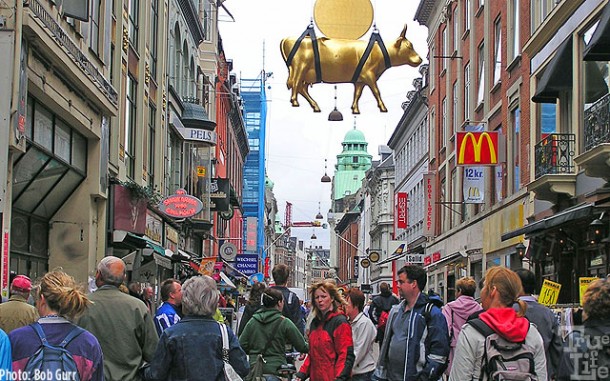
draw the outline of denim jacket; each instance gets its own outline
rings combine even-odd
[[[222,339],[219,324],[210,317],[196,316],[186,316],[176,324],[166,329],[161,336],[156,352],[149,367],[144,370],[144,380],[199,381],[224,380],[222,353]],[[230,350],[229,355],[229,362],[240,376],[245,377],[249,371],[249,364],[246,354],[240,346],[237,338],[232,331],[228,328]]]

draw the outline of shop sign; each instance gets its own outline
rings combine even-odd
[[[422,254],[407,254],[405,257],[405,259],[406,263],[411,264],[423,264],[424,262],[424,255]]]
[[[127,188],[121,185],[114,185],[114,217],[113,226],[114,230],[122,230],[141,235],[145,233],[147,209],[147,201],[144,199],[136,199],[131,195],[131,191]]]
[[[2,283],[1,292],[3,297],[8,297],[8,284],[10,275],[9,274],[9,231],[5,230],[3,234],[2,247],[2,276],[1,274]]]
[[[152,240],[159,243],[162,242],[162,221],[160,217],[156,214],[148,210],[147,213],[146,218],[145,235]]]
[[[257,217],[246,217],[246,251],[256,252],[257,247]]]
[[[424,266],[428,266],[432,264],[432,259],[430,255],[426,256],[424,258],[423,264],[424,262]]]
[[[220,250],[220,255],[224,260],[229,261],[234,261],[236,256],[237,256],[237,246],[230,242],[226,241],[221,245]]]
[[[360,286],[360,290],[361,290],[363,294],[371,294],[372,292],[372,286],[369,284],[361,284]]]
[[[182,189],[178,189],[175,194],[168,197],[162,200],[158,207],[160,211],[170,217],[179,219],[192,217],[201,212],[203,205],[202,201],[196,197],[187,194],[186,190]]]
[[[441,257],[441,255],[440,251],[439,251],[432,253],[432,263],[434,263],[440,261]]]
[[[212,257],[205,257],[201,259],[199,270],[199,273],[203,275],[212,276],[213,274],[216,261],[216,258]]]
[[[229,211],[230,207],[230,201],[229,197],[230,191],[230,184],[228,179],[220,178],[215,178],[210,180],[210,197],[211,201],[210,210],[215,211]]]
[[[480,204],[484,203],[485,185],[484,167],[478,167],[474,166],[464,168],[463,175],[463,201],[467,204]]]
[[[561,288],[561,284],[551,281],[547,279],[544,279],[543,283],[538,300],[539,303],[547,306],[556,305],[558,298]]]
[[[354,256],[354,279],[358,279],[359,271],[359,256]]]
[[[167,226],[166,229],[166,239],[176,244],[179,242],[179,235],[177,230],[170,226]]]
[[[259,258],[257,254],[239,254],[236,258],[235,268],[242,273],[247,276],[254,274],[258,272],[258,262]]]
[[[424,236],[431,237],[435,235],[436,216],[435,212],[436,210],[435,206],[436,198],[435,177],[434,174],[424,174],[423,178],[425,197],[424,222],[423,231],[422,235]]]
[[[457,165],[497,165],[498,163],[499,135],[497,131],[471,132],[462,131],[456,133],[457,150],[458,154],[457,161]]]
[[[171,270],[173,268],[171,262],[171,261],[169,258],[163,257],[157,254],[154,255],[154,260],[157,265]]]
[[[395,196],[395,213],[394,218],[396,222],[396,229],[406,229],[408,226],[408,220],[407,197],[407,192],[398,192]]]
[[[599,279],[598,277],[580,277],[579,280],[580,301],[580,305],[583,305],[584,303],[583,299],[584,295],[590,284]]]

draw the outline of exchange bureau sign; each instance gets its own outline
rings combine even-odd
[[[203,204],[201,200],[193,196],[187,194],[186,190],[182,189],[178,189],[175,194],[163,199],[158,206],[159,210],[170,217],[177,218],[190,218],[201,212],[203,208]]]
[[[242,273],[247,276],[254,274],[258,272],[258,254],[238,254],[236,258],[235,268]]]

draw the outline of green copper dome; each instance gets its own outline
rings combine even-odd
[[[364,134],[360,131],[356,129],[352,129],[347,132],[344,139],[343,143],[354,143],[367,144]]]

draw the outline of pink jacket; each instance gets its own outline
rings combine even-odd
[[[450,342],[449,364],[445,373],[449,374],[453,362],[453,358],[459,335],[463,326],[470,315],[483,309],[482,308],[479,303],[477,303],[473,297],[462,295],[452,302],[448,303],[442,307],[442,312],[447,322]]]

